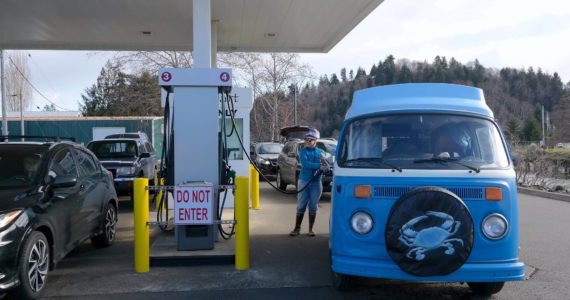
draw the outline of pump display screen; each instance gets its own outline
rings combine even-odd
[[[243,151],[240,144],[237,136],[236,135],[236,131],[242,139],[244,138],[243,131],[243,119],[239,118],[235,118],[235,123],[236,127],[234,131],[232,131],[233,124],[230,118],[226,118],[226,135],[230,135],[227,138],[227,148],[228,156],[229,160],[243,160],[244,158]]]

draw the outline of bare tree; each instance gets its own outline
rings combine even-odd
[[[258,53],[229,52],[218,54],[217,60],[220,67],[230,67],[234,69],[234,86],[248,86],[252,88],[255,101],[254,108],[252,112],[252,138],[262,138],[277,139],[279,126],[291,123],[293,107],[293,103],[286,94],[289,85],[303,86],[305,81],[314,77],[310,66],[300,62],[300,55],[292,53],[270,53],[266,54]],[[191,67],[193,63],[193,57],[191,52],[172,51],[141,51],[137,52],[118,52],[114,59],[118,62],[140,73],[147,71],[155,75],[160,67]],[[269,129],[270,134],[264,134]]]
[[[28,64],[28,57],[24,52],[14,51],[8,55],[8,62],[6,68],[6,89],[7,111],[15,112],[16,111],[20,111],[20,106],[24,111],[28,110],[32,103],[32,89],[28,81],[31,81],[31,73]]]

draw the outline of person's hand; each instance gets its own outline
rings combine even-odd
[[[330,167],[326,165],[322,165],[320,168],[320,169],[323,173],[327,173],[330,172]]]

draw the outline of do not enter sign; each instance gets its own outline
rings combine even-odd
[[[213,209],[214,196],[212,184],[207,184],[201,183],[201,184],[181,186],[174,187],[174,204],[175,224],[180,225],[204,225],[213,224]]]

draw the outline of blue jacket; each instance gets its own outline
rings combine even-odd
[[[300,158],[301,170],[300,169],[299,179],[306,181],[311,180],[316,171],[320,169],[321,164],[320,163],[320,158],[323,153],[323,150],[317,147],[311,148],[306,147],[301,150],[299,154]],[[314,178],[319,181],[322,174],[319,174],[319,178]]]

